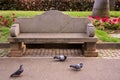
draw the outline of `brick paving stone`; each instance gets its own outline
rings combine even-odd
[[[2,57],[6,56],[7,52],[8,54],[8,49],[3,48],[5,49],[0,49],[0,57]]]
[[[71,55],[72,57],[74,54],[73,49],[70,49]]]
[[[120,57],[120,49],[98,49],[99,55],[99,57]]]
[[[63,49],[55,48],[49,49],[51,48],[47,49],[41,48],[39,49],[27,49],[26,54],[25,53],[24,57],[44,57],[57,55],[64,54],[71,57],[71,56],[74,57],[79,57],[77,56],[82,57],[82,51],[79,49]],[[120,57],[120,49],[97,49],[98,53],[98,57],[112,57],[110,58],[114,57],[112,58],[116,57]],[[3,57],[7,55],[9,49],[7,48],[8,49],[4,48],[3,48],[1,49],[0,50],[0,56]]]

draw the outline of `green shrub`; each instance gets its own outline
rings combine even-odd
[[[95,0],[0,0],[0,10],[43,10],[41,11],[45,10],[44,11],[52,9],[55,9],[63,11],[91,11],[93,7],[94,1]],[[115,0],[115,4],[111,5],[114,6],[114,10],[120,11],[120,0]]]
[[[56,9],[62,11],[88,11],[92,10],[93,4],[94,3],[93,0],[1,0],[0,3],[0,10],[40,10],[44,11],[52,9]]]

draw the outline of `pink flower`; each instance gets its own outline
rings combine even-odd
[[[118,18],[113,18],[108,21],[112,24],[116,24],[119,23]]]
[[[90,20],[94,18],[90,15],[90,16],[87,17],[90,19]]]
[[[113,20],[109,20],[109,23],[112,24],[116,24]]]

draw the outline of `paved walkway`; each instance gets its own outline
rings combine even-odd
[[[120,59],[116,59],[110,58],[112,59],[100,58],[96,57],[98,58],[79,57],[74,58],[72,57],[68,57],[68,59],[64,62],[58,62],[52,59],[54,58],[50,57],[32,57],[10,58],[1,57],[0,60],[0,80],[120,80]],[[16,78],[11,78],[9,77],[11,73],[12,73],[18,68],[20,64],[23,64],[24,71],[21,76],[22,77]],[[81,71],[75,71],[70,68],[69,65],[74,64],[80,63],[81,61],[84,65]]]
[[[41,48],[39,49],[28,49],[26,53],[27,54],[23,56],[26,57],[51,57],[52,56],[61,54],[65,54],[71,57],[78,57],[78,56],[82,57],[81,53],[82,55],[82,53],[80,49],[47,49]],[[98,57],[107,57],[116,58],[120,58],[120,49],[98,49]],[[8,49],[4,48],[5,49],[0,49],[0,56],[3,57],[7,55],[8,51]]]
[[[120,34],[109,34],[111,37],[120,38]]]
[[[40,49],[32,49],[27,50],[28,54],[23,57],[6,57],[7,53],[8,53],[8,49],[4,48],[6,49],[0,49],[0,56],[3,56],[1,57],[0,58],[0,80],[120,80],[120,49],[98,49],[99,55],[98,57],[78,57],[78,54],[74,54],[74,55],[70,52],[78,52],[79,54],[81,53],[79,49],[74,49],[70,51],[65,49],[64,52],[68,52],[72,54],[67,54],[68,56],[67,60],[64,62],[60,62],[56,61],[53,59],[53,55],[51,53],[50,55],[46,54],[46,52],[50,52],[50,50]],[[20,77],[16,78],[11,78],[9,77],[11,73],[12,73],[18,68],[20,64],[23,64],[24,71]],[[81,71],[76,71],[72,70],[69,66],[71,64],[75,64],[80,63],[81,61],[84,65]],[[61,50],[58,49],[53,51],[57,51],[60,52],[56,54],[60,54]]]

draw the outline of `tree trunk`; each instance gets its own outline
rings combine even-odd
[[[94,7],[93,5],[92,15],[93,17],[97,16],[104,17],[109,17],[110,16],[109,13],[110,10],[109,5],[109,0],[95,0]]]
[[[117,0],[109,0],[110,6],[110,10],[113,11],[115,10],[115,1]]]

